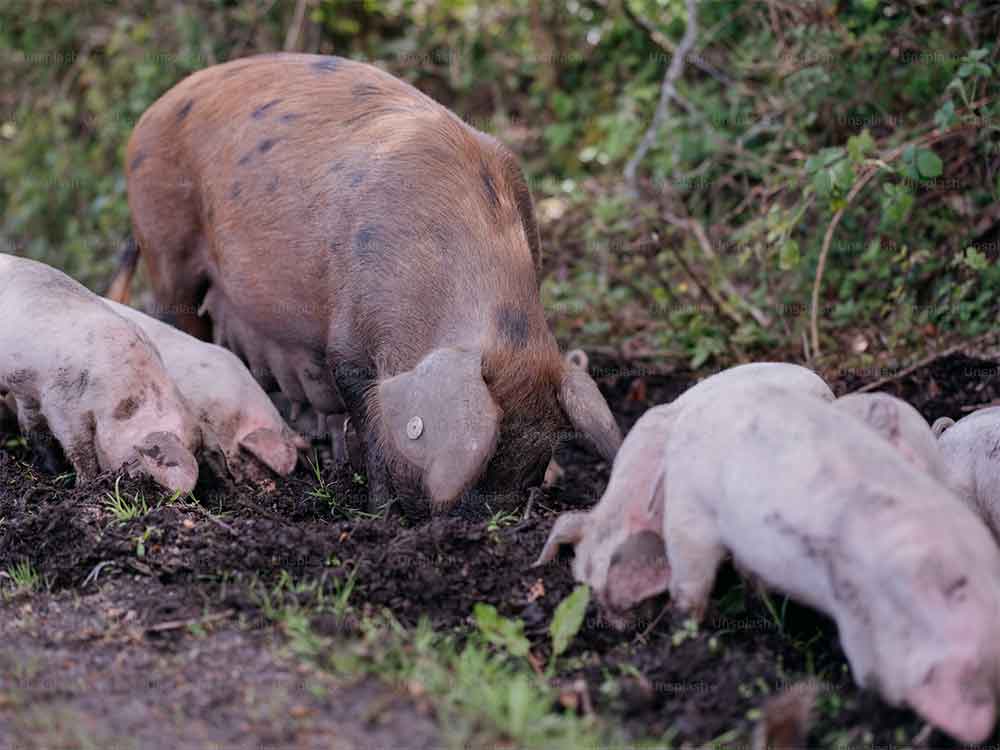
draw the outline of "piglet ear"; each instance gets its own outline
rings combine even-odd
[[[559,516],[554,524],[549,536],[538,558],[532,567],[538,567],[551,561],[555,556],[560,546],[564,544],[576,544],[581,540],[589,521],[589,513],[580,511],[570,511]]]
[[[271,429],[260,428],[243,437],[239,442],[240,447],[252,454],[274,472],[281,476],[286,476],[294,470],[298,459],[298,455],[295,443]]]
[[[934,422],[931,429],[934,436],[937,438],[949,428],[955,424],[955,420],[947,417],[941,417]]]
[[[659,534],[647,529],[629,536],[612,554],[608,571],[606,588],[610,606],[619,611],[628,610],[641,602],[666,590],[670,579],[670,570],[665,551],[664,539]]]
[[[195,458],[176,434],[165,432],[154,432],[147,435],[140,444],[135,446],[137,461],[136,469],[140,472],[148,475],[159,484],[175,492],[189,493],[194,489],[198,476],[198,466]]]
[[[411,464],[423,471],[423,482],[435,511],[445,510],[454,505],[464,491],[479,480],[495,450],[498,437],[500,413],[481,375],[481,352],[440,347],[431,352],[411,370],[380,382],[375,392],[384,435],[391,446]]]

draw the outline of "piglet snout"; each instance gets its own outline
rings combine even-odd
[[[167,432],[154,432],[147,435],[140,444],[135,446],[137,458],[136,466],[130,473],[136,472],[146,474],[159,484],[176,492],[189,493],[194,489],[198,476],[198,465],[194,456],[185,446],[177,435]]]

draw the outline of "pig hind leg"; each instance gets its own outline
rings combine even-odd
[[[718,567],[727,553],[718,536],[714,522],[699,508],[685,508],[683,502],[676,502],[672,497],[668,502],[665,529],[665,545],[671,575],[669,589],[672,604],[683,612],[689,612],[700,622],[706,610]]]

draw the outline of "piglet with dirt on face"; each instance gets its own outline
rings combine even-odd
[[[199,473],[194,455],[202,442],[197,423],[167,372],[155,347],[138,327],[115,313],[96,295],[57,270],[37,262],[0,253],[0,390],[12,394],[21,430],[31,439],[54,436],[82,482],[102,472],[127,468],[130,474],[146,474],[171,491],[192,491]]]
[[[933,426],[933,432],[938,438],[938,444],[946,465],[950,482],[959,496],[978,514],[992,531],[996,538],[1000,541],[1000,407],[992,407],[979,410],[957,421],[944,417],[937,420]]]
[[[930,426],[915,408],[901,399],[885,393],[861,393],[843,396],[834,402],[834,406],[856,416],[887,441],[910,463],[951,488],[956,489],[951,483],[951,478],[943,455]]]
[[[669,589],[672,605],[699,618],[705,613],[718,565],[730,553],[737,567],[763,583],[833,617],[857,684],[877,689],[890,704],[906,703],[931,723],[965,742],[985,741],[994,727],[1000,678],[996,626],[1000,612],[1000,551],[979,519],[946,487],[906,461],[892,446],[855,417],[810,394],[770,384],[746,382],[735,376],[727,386],[700,393],[700,384],[674,402],[648,411],[627,437],[616,460],[607,492],[591,513],[565,514],[558,519],[538,562],[551,560],[559,543],[575,543],[574,577],[590,584],[603,608],[619,622],[642,601]]]
[[[218,450],[223,458],[225,471],[238,481],[245,479],[262,480],[268,477],[264,467],[281,476],[289,475],[296,466],[298,448],[306,448],[308,444],[285,424],[274,405],[239,359],[230,351],[190,336],[135,309],[109,300],[104,300],[115,312],[139,326],[155,345],[164,361],[166,369],[198,418],[207,449]]]

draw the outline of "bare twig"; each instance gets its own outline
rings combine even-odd
[[[235,614],[235,610],[231,609],[222,612],[201,617],[182,620],[169,621],[150,626],[146,628],[146,632],[161,632],[185,628],[194,625],[200,625],[216,621],[227,619]]]
[[[676,84],[683,71],[685,59],[696,41],[698,28],[697,21],[697,0],[687,0],[687,25],[682,39],[675,52],[662,82],[659,100],[652,120],[634,154],[625,166],[624,175],[627,184],[632,192],[636,194],[636,174],[639,166],[654,143],[661,127],[668,114],[670,101],[676,97]]]
[[[658,29],[648,20],[636,13],[631,6],[628,0],[621,0],[622,7],[625,15],[631,22],[645,32],[650,40],[663,51],[671,56],[676,54],[677,45]],[[693,65],[725,85],[733,85],[733,79],[725,73],[721,71],[706,60],[696,52],[692,51],[687,56]],[[606,4],[600,0],[600,4],[607,10]]]
[[[768,316],[744,297],[722,270],[718,255],[715,251],[704,227],[698,220],[688,217],[679,217],[664,209],[662,213],[667,222],[694,236],[703,254],[721,277],[719,284],[725,294],[739,302],[741,307],[747,311],[762,327],[769,327],[771,322]],[[720,313],[738,324],[743,323],[743,318],[718,294],[700,281],[687,266],[676,251],[675,255],[681,263],[682,267],[695,282],[706,294]]]
[[[283,47],[284,51],[296,51],[298,42],[305,16],[305,10],[308,0],[297,0],[292,21],[287,31]]]

